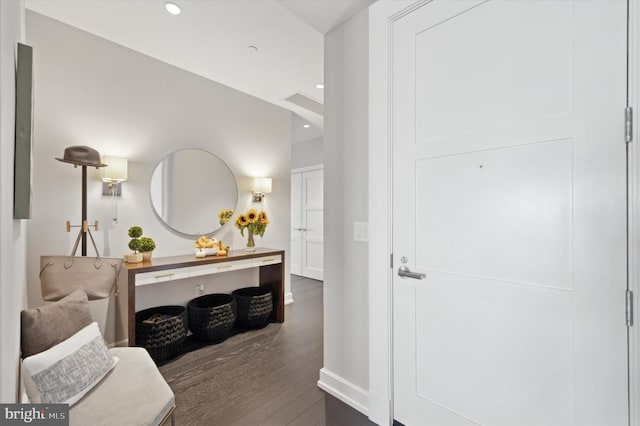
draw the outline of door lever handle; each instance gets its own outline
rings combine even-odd
[[[410,270],[406,265],[403,265],[399,267],[398,272],[398,276],[402,277],[403,278],[409,278],[422,280],[426,278],[426,274],[422,273],[412,272]]]

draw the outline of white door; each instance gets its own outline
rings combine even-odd
[[[302,173],[291,173],[291,225],[292,223],[291,240],[290,269],[290,274],[302,275],[302,248],[301,229],[303,228],[302,223]]]
[[[624,108],[625,104],[626,2],[617,0],[433,1],[424,4],[393,22],[392,67],[394,314],[394,418],[406,425],[533,425],[627,425],[627,333],[625,319],[626,261]],[[397,272],[402,263],[413,272],[426,274],[426,279],[400,278]]]
[[[292,233],[291,241],[292,251],[292,258],[291,273],[318,280],[323,280],[323,236],[324,232],[323,225],[323,170],[319,169],[295,173],[292,173]],[[299,200],[298,206],[293,205]],[[295,196],[294,191],[299,191]]]

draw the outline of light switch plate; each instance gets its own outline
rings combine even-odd
[[[354,222],[354,241],[357,241],[368,242],[368,223],[360,222]]]

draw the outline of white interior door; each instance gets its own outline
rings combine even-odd
[[[323,236],[324,232],[323,223],[323,169],[317,169],[292,173],[291,178],[292,221],[291,244],[291,273],[318,280],[323,280],[323,271],[324,267],[323,256]]]
[[[311,278],[319,280],[323,280],[323,271],[324,267],[323,254],[324,249],[323,238],[324,234],[323,219],[323,170],[316,170],[302,173],[303,199],[303,204],[302,259],[302,275]]]
[[[393,229],[394,273],[394,418],[406,425],[627,425],[627,333],[625,321],[626,262],[624,108],[625,104],[626,2],[617,0],[453,1],[432,0],[394,22],[392,52]],[[413,272],[426,274],[426,279],[400,278],[396,272],[402,263]]]
[[[291,235],[290,274],[302,275],[302,248],[301,229],[303,228],[302,223],[302,173],[291,173],[291,222],[292,226]]]

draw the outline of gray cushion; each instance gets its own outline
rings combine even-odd
[[[79,289],[56,302],[40,307],[21,311],[21,349],[23,358],[42,352],[63,341],[70,337],[92,322],[87,296],[84,290]]]
[[[158,425],[171,410],[175,403],[174,394],[166,382],[148,353],[144,348],[131,347],[111,348],[112,354],[119,358],[119,362],[113,370],[93,389],[70,409],[70,425],[86,426],[106,425]]]

